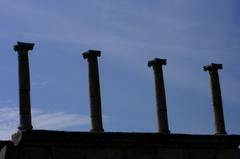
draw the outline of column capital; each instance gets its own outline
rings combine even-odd
[[[89,50],[83,53],[82,54],[84,59],[92,57],[100,57],[101,55],[101,51],[97,50]]]
[[[150,67],[156,65],[165,65],[168,63],[166,61],[168,60],[164,59],[155,58],[152,60],[148,61],[148,67]]]
[[[212,63],[203,67],[204,71],[208,71],[222,69],[223,67],[223,65],[221,64]]]
[[[17,42],[16,46],[15,44],[14,47],[14,51],[22,51],[25,50],[23,51],[33,50],[34,44],[35,43],[29,43],[21,42]]]

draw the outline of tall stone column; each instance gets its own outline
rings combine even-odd
[[[215,131],[216,134],[226,134],[224,119],[223,109],[222,105],[222,101],[220,85],[218,71],[218,69],[222,69],[222,64],[218,64],[212,63],[210,65],[204,66],[204,71],[209,71],[211,88],[212,98],[212,103],[214,115]]]
[[[151,67],[151,66],[153,67],[155,82],[156,101],[157,110],[158,124],[158,129],[159,133],[170,133],[168,124],[167,109],[166,102],[166,98],[164,84],[163,74],[162,65],[166,65],[166,59],[160,59],[156,58],[148,62],[148,66]]]
[[[33,50],[34,45],[33,43],[29,43],[17,42],[17,45],[14,46],[14,50],[18,52],[18,59],[19,79],[19,106],[20,120],[20,124],[18,128],[20,130],[30,130],[34,127],[32,127],[31,115],[31,111],[30,92],[30,86],[29,67],[28,52],[29,50]]]
[[[102,132],[104,131],[102,121],[101,99],[100,90],[99,73],[98,66],[98,62],[97,57],[99,57],[101,56],[101,52],[96,50],[90,50],[88,51],[83,53],[83,58],[88,60],[89,78],[89,86],[90,104],[91,119],[92,127],[92,132]]]

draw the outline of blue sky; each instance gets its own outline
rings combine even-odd
[[[169,126],[172,133],[212,134],[214,130],[208,73],[203,71],[202,67],[212,62],[222,63],[224,68],[219,72],[222,91],[226,128],[229,134],[239,134],[240,106],[239,94],[240,86],[240,73],[238,65],[240,58],[240,4],[239,0],[153,0],[149,1],[141,0],[123,0],[119,1],[113,0],[50,0],[24,0],[20,1],[14,0],[0,0],[0,71],[2,75],[0,85],[0,139],[9,138],[11,134],[17,130],[18,120],[18,87],[17,56],[12,47],[18,41],[35,43],[35,48],[30,54],[31,84],[31,94],[34,129],[44,129],[86,131],[90,130],[89,115],[88,84],[87,73],[87,63],[82,57],[81,53],[89,49],[102,50],[102,55],[99,59],[100,77],[104,126],[106,131],[151,132],[157,131],[155,104],[154,84],[152,69],[147,67],[147,61],[155,57],[168,59],[167,64],[164,68],[164,75],[168,109]]]

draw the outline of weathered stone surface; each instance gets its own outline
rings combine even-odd
[[[14,159],[19,157],[19,153],[18,152],[19,148],[15,147],[14,146],[12,142],[7,142],[5,146],[1,148],[0,155],[0,159]]]
[[[35,147],[27,146],[23,148],[20,148],[19,151],[19,156],[21,156],[21,158],[26,159],[52,159],[53,155],[52,157],[52,152],[51,147],[45,146]]]
[[[218,69],[222,69],[222,64],[218,64],[212,63],[211,64],[203,67],[204,71],[209,71],[210,80],[212,97],[212,104],[214,115],[215,133],[216,134],[226,134],[224,116],[222,104],[222,101],[220,84],[219,80]]]
[[[185,149],[185,150],[184,152],[186,153],[183,155],[187,158],[202,159],[214,159],[216,155],[216,153],[219,153],[215,151],[217,150],[213,148],[204,149],[202,148],[196,148],[194,149]]]
[[[162,159],[162,158],[165,159],[175,159],[177,155],[178,159],[185,159],[186,157],[185,150],[181,148],[166,148],[162,147],[158,149],[157,154],[157,158]]]
[[[166,99],[164,81],[163,74],[162,65],[166,65],[166,59],[162,59],[156,58],[155,59],[148,61],[148,66],[153,68],[155,83],[156,104],[157,111],[158,125],[158,131],[161,133],[170,133],[168,123],[167,110]]]
[[[13,145],[14,144],[10,141],[0,141],[0,149],[4,147],[5,146],[9,145]]]
[[[232,159],[237,159],[235,158],[240,159],[240,152],[238,148],[238,150],[234,149],[219,149],[216,154],[216,159],[227,159],[225,158]]]
[[[101,99],[100,88],[99,76],[98,63],[97,57],[100,57],[101,55],[101,51],[95,50],[87,50],[89,51],[85,52],[82,54],[84,59],[87,59],[88,63],[89,88],[90,106],[91,117],[92,129],[91,131],[94,132],[102,132],[104,131],[103,127],[102,118]]]
[[[86,132],[74,132],[54,131],[32,130],[27,131],[20,131],[14,136],[13,140],[14,144],[5,146],[3,151],[0,152],[1,157],[0,159],[29,159],[33,158],[36,159],[40,158],[53,159],[77,159],[81,158],[86,159],[113,159],[181,159],[239,159],[239,151],[238,147],[240,143],[240,135],[198,135],[176,134],[145,133],[136,133],[104,132],[100,133]]]
[[[133,147],[129,147],[125,148],[125,152],[124,150],[123,155],[124,157],[122,158],[133,159],[155,159],[157,158],[157,154],[156,147],[145,147],[137,146],[137,145]]]

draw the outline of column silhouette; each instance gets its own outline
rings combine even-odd
[[[99,76],[98,63],[97,57],[99,57],[101,56],[101,52],[96,50],[88,50],[88,51],[83,53],[83,58],[88,60],[89,78],[89,87],[90,105],[91,116],[92,130],[90,131],[95,132],[102,132],[104,131],[102,121],[101,101]]]
[[[166,102],[166,98],[164,84],[163,74],[162,65],[166,65],[166,59],[162,59],[156,58],[148,62],[148,66],[151,67],[151,66],[153,67],[155,83],[156,101],[157,110],[158,124],[158,129],[159,133],[170,133],[168,124],[167,109]]]
[[[212,103],[214,115],[215,130],[215,134],[226,134],[224,119],[223,109],[222,105],[222,101],[220,85],[218,71],[218,69],[222,69],[222,64],[218,64],[212,63],[209,65],[203,67],[204,71],[208,71],[210,76],[210,80],[212,97]]]
[[[18,52],[18,59],[19,79],[19,108],[20,120],[20,124],[18,128],[20,130],[30,130],[34,127],[32,127],[31,115],[31,111],[30,92],[30,82],[29,67],[28,52],[29,50],[33,50],[34,45],[33,43],[29,43],[17,42],[17,45],[14,46],[14,50]]]

